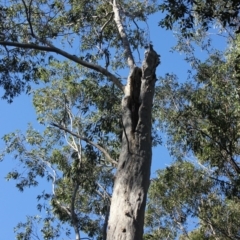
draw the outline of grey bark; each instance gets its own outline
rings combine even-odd
[[[147,193],[150,181],[150,173],[152,154],[152,144],[151,135],[152,121],[151,117],[152,107],[156,77],[155,72],[159,62],[159,57],[150,44],[148,51],[145,53],[145,58],[141,69],[136,67],[131,73],[130,80],[130,95],[125,95],[122,101],[123,117],[123,123],[124,129],[123,136],[122,147],[114,183],[114,187],[110,210],[110,215],[108,225],[107,240],[141,240],[143,237],[144,215],[145,210]]]

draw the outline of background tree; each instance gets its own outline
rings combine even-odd
[[[182,234],[181,239],[239,239],[239,213],[238,209],[239,203],[239,113],[239,72],[238,68],[239,38],[237,34],[235,38],[231,40],[229,49],[224,53],[218,51],[212,52],[207,60],[201,61],[194,56],[191,51],[187,51],[187,60],[192,63],[192,68],[190,80],[180,84],[175,75],[168,74],[161,80],[161,84],[156,91],[155,105],[157,102],[160,127],[168,133],[168,146],[176,162],[164,170],[158,172],[157,178],[153,180],[150,191],[146,222],[151,231],[145,239],[171,239]],[[199,219],[198,227],[191,232],[188,231],[192,216]],[[179,48],[182,50],[187,48]]]
[[[159,25],[168,29],[172,29],[173,27],[177,25],[180,27],[181,31],[184,36],[192,36],[195,31],[200,28],[204,29],[206,31],[216,25],[222,28],[239,32],[239,16],[240,6],[239,1],[233,0],[228,1],[216,0],[207,1],[197,0],[186,0],[182,1],[176,0],[172,0],[170,1],[164,1],[159,4],[159,8],[161,11],[166,13],[166,16],[160,20]]]
[[[175,30],[178,42],[174,49],[186,55],[186,59],[191,65],[187,82],[181,83],[175,74],[168,74],[162,78],[160,87],[156,89],[156,118],[160,120],[160,127],[167,132],[169,149],[176,162],[164,170],[158,172],[158,176],[152,180],[147,210],[146,225],[149,231],[145,236],[146,239],[172,239],[176,237],[182,239],[239,239],[239,213],[238,209],[239,201],[239,133],[238,125],[239,103],[239,66],[239,1],[164,1],[159,8],[166,12],[166,16],[159,22],[161,26]],[[225,53],[215,50],[210,34],[222,36],[228,40],[229,48]],[[208,58],[204,60],[200,59],[194,54],[197,46],[207,53]],[[196,217],[198,221],[195,228],[188,224],[192,221],[196,221]],[[189,232],[189,226],[195,230]]]

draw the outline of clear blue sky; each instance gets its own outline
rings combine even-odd
[[[12,229],[21,221],[25,221],[25,216],[39,214],[36,208],[37,201],[36,196],[45,189],[50,189],[51,185],[50,183],[43,182],[35,188],[27,189],[22,193],[15,188],[15,182],[13,181],[7,182],[4,177],[14,167],[16,167],[17,162],[9,155],[0,165],[0,227],[0,239],[5,240],[16,239]],[[159,18],[156,14],[149,22],[150,36],[152,42],[155,50],[161,55],[161,64],[158,68],[157,75],[163,75],[168,72],[171,73],[176,73],[181,81],[185,81],[189,65],[184,62],[184,56],[176,53],[170,53],[170,49],[176,42],[172,32],[170,31],[162,30],[158,25]],[[23,94],[19,97],[15,98],[13,104],[8,104],[5,100],[0,100],[0,108],[2,113],[0,119],[0,137],[7,133],[14,131],[17,129],[25,131],[27,127],[27,123],[31,122],[35,129],[42,129],[41,125],[36,120],[35,113],[31,101],[31,96],[27,96]],[[165,146],[154,148],[153,156],[152,175],[158,169],[170,164],[171,160]],[[0,144],[0,149],[5,148],[1,139]],[[164,134],[162,140],[166,140]]]

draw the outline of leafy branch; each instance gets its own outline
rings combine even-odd
[[[74,55],[72,55],[56,47],[52,46],[51,47],[47,46],[43,46],[30,43],[23,43],[4,41],[0,41],[0,45],[6,46],[10,46],[28,49],[32,49],[49,52],[53,52],[61,55],[72,61],[77,63],[83,66],[96,71],[103,74],[105,76],[109,78],[109,80],[113,82],[120,90],[124,91],[124,87],[117,77],[111,73],[106,69],[100,66],[83,60]]]
[[[67,132],[73,136],[77,137],[78,138],[95,147],[104,154],[107,159],[113,164],[116,166],[118,164],[116,160],[112,159],[108,152],[102,147],[98,144],[95,143],[91,141],[87,138],[79,135],[75,133],[63,126],[55,123],[53,122],[52,121],[51,125]]]

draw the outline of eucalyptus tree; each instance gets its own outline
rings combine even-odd
[[[144,239],[190,239],[240,239],[239,230],[239,219],[240,215],[239,208],[240,203],[238,197],[232,193],[233,189],[239,191],[239,187],[228,181],[212,176],[212,172],[202,168],[192,162],[186,161],[178,161],[163,170],[158,170],[157,177],[153,179],[149,192],[149,200],[147,205],[146,220],[146,226],[148,230]]]
[[[95,127],[95,135],[91,136],[91,125],[83,131],[73,129],[69,129],[69,120],[71,124],[71,116],[67,107],[70,100],[63,95],[65,109],[62,117],[55,118],[49,123],[59,131],[70,134],[72,138],[83,140],[102,153],[103,160],[117,165],[113,191],[111,199],[110,214],[107,226],[107,239],[142,239],[145,205],[149,184],[152,150],[152,138],[151,134],[152,122],[151,112],[156,78],[155,72],[159,62],[159,56],[154,50],[150,42],[148,29],[146,23],[148,16],[156,11],[156,1],[110,1],[106,0],[98,1],[93,0],[83,1],[73,0],[69,1],[56,1],[15,0],[5,3],[1,3],[0,9],[1,27],[0,42],[1,50],[1,71],[0,84],[5,90],[4,98],[10,100],[24,90],[30,91],[30,85],[32,81],[37,82],[43,77],[50,81],[56,70],[50,62],[61,61],[65,58],[72,61],[76,70],[80,66],[84,67],[86,75],[89,79],[98,80],[98,88],[101,92],[104,86],[113,88],[110,95],[106,94],[99,99],[96,95],[94,107],[86,100],[89,105],[84,109],[101,113],[101,107],[105,108],[114,98],[119,90],[122,94],[121,110],[118,111],[120,125],[123,133],[122,137],[120,154],[116,156],[108,152],[109,149],[97,143],[99,135],[106,130]],[[104,115],[100,120],[100,125],[105,124],[108,134],[115,134],[115,126],[108,117],[108,125]],[[73,225],[75,220],[74,203],[71,210],[65,209],[66,218],[70,218]],[[139,50],[146,48],[142,65],[138,67]],[[129,73],[125,80],[125,76],[118,74],[121,69],[128,69]],[[72,140],[77,155],[80,151],[76,140]],[[84,88],[91,89],[93,83],[89,81]],[[76,175],[80,175],[81,170],[75,165]],[[63,210],[64,205],[59,204],[59,209]],[[79,181],[73,182],[77,188]],[[87,92],[84,98],[88,99]],[[81,155],[76,157],[81,160]],[[69,76],[65,74],[61,78]],[[49,105],[53,104],[49,99]],[[109,111],[109,117],[113,114]]]
[[[169,149],[176,162],[164,170],[158,171],[158,175],[152,182],[149,198],[146,222],[151,231],[146,235],[146,239],[172,239],[182,234],[181,239],[240,239],[239,230],[239,196],[240,192],[239,179],[239,169],[240,165],[239,158],[239,120],[240,116],[239,95],[239,37],[236,33],[226,52],[215,51],[204,61],[191,57],[187,58],[192,63],[191,79],[181,84],[174,74],[169,74],[160,79],[161,85],[156,89],[155,102],[158,106],[159,126],[167,132]],[[188,232],[189,223],[192,217],[197,218],[198,227]],[[188,49],[184,45],[182,49]]]

